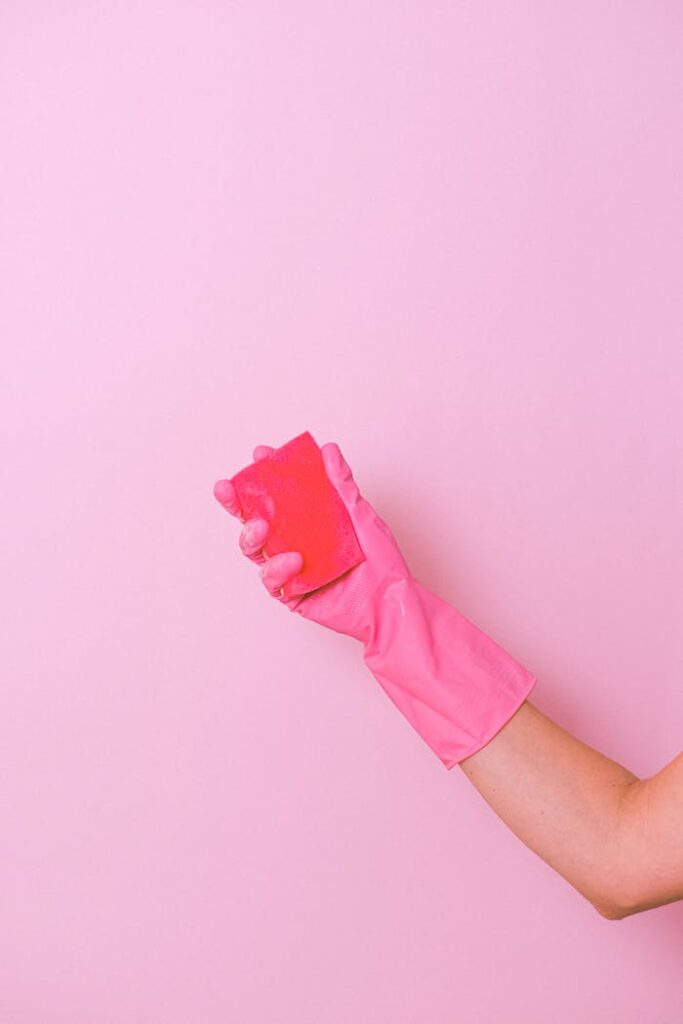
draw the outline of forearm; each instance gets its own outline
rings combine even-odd
[[[606,917],[624,916],[624,895],[620,887],[625,797],[633,783],[639,781],[634,774],[574,737],[544,715],[527,700],[493,739],[475,754],[460,762],[460,767],[490,806],[518,838],[561,875]]]

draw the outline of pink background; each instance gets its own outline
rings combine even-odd
[[[540,677],[532,699],[566,728],[640,775],[653,774],[680,751],[683,714],[681,390],[681,108],[683,13],[680,3],[364,2],[5,3],[0,11],[2,267],[2,706],[0,718],[0,1020],[5,1024],[485,1024],[680,1023],[683,904],[610,923],[503,826],[457,768],[448,773],[390,703],[364,666],[356,643],[297,617],[271,599],[237,546],[238,527],[213,501],[212,483],[247,464],[257,443],[281,444],[303,430],[340,443],[365,494],[390,523],[416,576],[467,614]]]

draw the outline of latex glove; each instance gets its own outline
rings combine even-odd
[[[302,616],[362,642],[365,664],[400,711],[448,769],[478,751],[505,725],[527,697],[537,679],[459,611],[422,585],[411,573],[387,524],[363,497],[336,442],[321,446],[326,472],[347,507],[366,560],[341,577],[309,594],[285,599],[280,591],[286,581],[302,569],[303,560],[300,552],[279,553],[268,560],[261,551],[269,526],[265,520],[250,520],[241,531],[239,543],[244,554],[261,566],[261,580],[271,596]],[[230,480],[219,480],[214,487],[214,495],[227,510],[244,521]],[[254,449],[254,459],[263,458],[275,449],[262,445]]]

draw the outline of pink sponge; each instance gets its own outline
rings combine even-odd
[[[300,551],[304,560],[302,570],[284,586],[284,598],[308,593],[336,579],[365,559],[345,504],[327,475],[321,451],[310,432],[306,431],[291,440],[266,457],[247,466],[231,478],[245,519],[264,518],[271,524],[263,550],[268,557],[287,551]]]

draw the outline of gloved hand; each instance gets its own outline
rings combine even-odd
[[[313,592],[285,599],[280,591],[286,581],[300,571],[304,560],[298,552],[280,553],[267,560],[261,549],[267,535],[268,523],[260,518],[245,523],[238,540],[245,556],[261,565],[261,578],[268,592],[292,611],[363,643],[365,663],[395,705],[448,769],[478,751],[505,725],[525,700],[537,679],[454,607],[424,587],[411,573],[387,524],[362,496],[337,443],[327,443],[321,449],[326,471],[348,510],[366,560],[339,578]],[[213,489],[217,500],[232,514],[245,522],[230,480],[219,480]],[[275,449],[262,445],[254,449],[254,460],[264,457]]]

